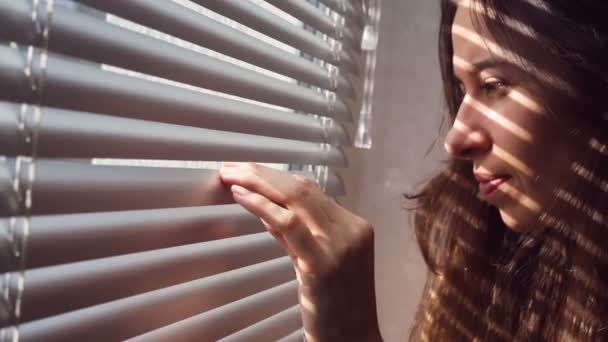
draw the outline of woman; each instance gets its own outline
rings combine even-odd
[[[493,0],[446,1],[441,2],[440,56],[446,102],[452,125],[444,145],[453,158],[443,172],[428,183],[416,198],[416,235],[430,272],[412,335],[412,340],[447,341],[503,341],[524,340],[553,341],[608,341],[608,100],[608,26],[604,17],[608,6],[603,0],[567,1],[551,0]],[[236,201],[260,218],[293,258],[298,278],[305,333],[310,341],[380,341],[375,308],[373,268],[373,230],[364,220],[343,209],[305,179],[250,164],[226,164],[221,171],[222,180],[231,185]]]

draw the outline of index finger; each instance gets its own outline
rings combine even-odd
[[[313,192],[322,193],[314,181],[301,175],[288,173],[261,165],[252,163],[224,163],[219,172],[223,181],[228,183],[240,185],[263,195],[276,203],[286,205],[294,198],[300,198],[301,195],[307,195]]]
[[[296,175],[266,167],[258,164],[242,163],[227,163],[220,170],[220,174],[223,181],[232,184],[237,184],[262,195],[274,202],[304,216],[303,219],[311,219],[316,226],[321,222],[326,223],[329,221],[326,213],[323,207],[331,206],[333,202],[329,201],[327,196],[316,185],[313,181],[301,175]]]

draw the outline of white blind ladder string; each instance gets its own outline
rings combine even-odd
[[[12,185],[17,201],[15,211],[19,216],[9,217],[9,240],[12,245],[12,256],[10,271],[3,275],[1,294],[4,304],[8,310],[6,320],[3,325],[11,327],[0,330],[0,342],[18,342],[22,299],[25,282],[24,276],[26,264],[25,262],[33,201],[33,189],[36,171],[35,162],[37,154],[39,131],[43,113],[41,109],[43,92],[46,81],[50,30],[54,5],[54,0],[32,0],[32,8],[31,17],[36,38],[34,42],[39,48],[31,46],[27,49],[26,62],[23,72],[29,84],[31,95],[29,99],[30,103],[22,104],[17,128],[29,150],[29,156],[16,156]]]
[[[354,144],[355,148],[370,149],[372,145],[372,139],[371,134],[373,110],[372,106],[374,90],[376,62],[377,58],[377,50],[381,9],[381,4],[380,0],[363,0],[364,10],[367,16],[366,23],[361,39],[361,50],[365,52],[364,82],[361,107]]]
[[[32,18],[36,36],[33,43],[39,47],[38,49],[33,46],[28,47],[27,60],[24,73],[29,82],[30,86],[31,96],[28,103],[22,104],[20,116],[19,129],[22,133],[26,146],[29,146],[30,154],[33,164],[37,156],[39,132],[43,114],[41,107],[43,98],[43,94],[46,83],[48,62],[48,49],[50,36],[50,32],[54,5],[54,0],[32,0]],[[28,212],[32,205],[31,190],[31,186],[35,179],[35,163],[28,172],[30,187],[26,189],[26,208]]]
[[[314,169],[314,177],[315,181],[324,193],[325,192],[327,191],[329,168],[328,166],[324,165],[317,165]],[[321,146],[328,151],[330,147],[330,145],[324,144]]]
[[[335,12],[335,11],[331,13],[331,17],[333,22],[334,29],[334,33],[337,40],[341,40],[344,36],[345,24],[345,18],[337,12]]]

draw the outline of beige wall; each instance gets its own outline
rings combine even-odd
[[[420,297],[426,273],[426,269],[422,261],[414,238],[410,215],[401,208],[403,191],[414,190],[437,170],[442,142],[425,158],[425,153],[430,146],[438,131],[442,109],[440,78],[436,53],[439,10],[438,0],[382,0],[382,23],[380,35],[378,66],[374,101],[373,146],[372,150],[349,150],[351,163],[345,178],[350,195],[340,201],[347,207],[370,221],[376,229],[376,273],[379,316],[383,336],[386,341],[404,341],[408,335],[414,313]]]

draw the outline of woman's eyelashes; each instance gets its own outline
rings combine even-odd
[[[504,81],[500,79],[492,77],[485,79],[482,83],[481,89],[484,95],[488,97],[503,97],[508,95],[509,89],[509,85]]]
[[[481,95],[488,98],[493,99],[500,98],[509,94],[510,86],[505,80],[494,77],[489,77],[477,83],[480,83],[470,88],[476,89],[472,91],[468,89],[464,82],[463,82],[457,78],[456,81],[459,88],[463,96],[468,94],[474,97],[480,96]]]

